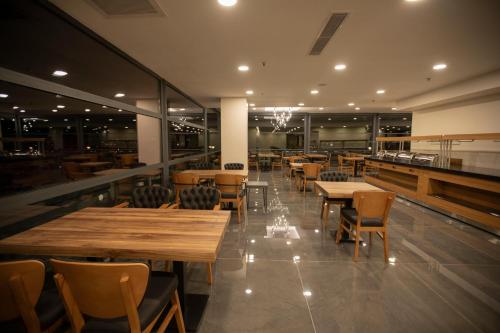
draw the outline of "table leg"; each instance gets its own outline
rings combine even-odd
[[[249,208],[250,196],[250,189],[247,185],[246,190],[246,197],[247,209]]]
[[[173,261],[173,270],[177,275],[179,281],[177,289],[179,295],[179,299],[182,309],[186,331],[191,332],[196,332],[198,329],[210,295],[200,294],[189,294],[185,292],[185,285],[184,262],[178,261]]]
[[[265,186],[263,188],[263,192],[264,208],[266,214],[267,212],[267,194],[268,188],[269,187]]]
[[[355,240],[350,238],[350,237],[349,233],[344,230],[342,230],[342,235],[340,241],[342,243],[355,243]],[[346,207],[352,207],[352,199],[348,199],[344,201],[345,208]],[[334,240],[336,239],[337,229],[332,229],[331,228],[330,233]],[[362,243],[362,241],[359,242]]]

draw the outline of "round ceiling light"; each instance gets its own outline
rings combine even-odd
[[[245,65],[240,65],[238,68],[239,71],[244,72],[249,71],[249,66]]]
[[[335,70],[337,71],[341,71],[345,70],[347,66],[344,64],[336,64],[334,67]]]
[[[384,89],[380,89],[375,92],[380,95],[381,94],[385,94],[385,90]]]
[[[61,70],[55,70],[52,74],[52,76],[59,77],[63,77],[69,74],[65,71]]]
[[[315,95],[319,94],[319,91],[315,89],[313,90],[312,90],[309,92],[313,95]]]
[[[434,70],[438,71],[443,70],[447,68],[447,65],[444,63],[438,63],[440,64],[435,64],[433,67]]]
[[[245,93],[248,95],[253,95],[254,94],[253,90],[247,90]]]
[[[237,0],[218,0],[218,3],[223,6],[228,7],[234,6],[237,2]]]

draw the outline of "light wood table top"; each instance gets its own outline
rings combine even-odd
[[[197,175],[201,178],[215,178],[215,175],[220,174],[227,174],[240,175],[246,177],[248,177],[248,170],[185,170],[180,173],[191,173]]]
[[[115,208],[86,208],[4,239],[0,241],[0,253],[33,255],[122,258],[206,262],[215,262],[225,231],[230,219],[230,212],[226,211],[171,209]]]
[[[379,188],[364,182],[339,182],[319,181],[315,181],[315,186],[325,195],[332,199],[339,198],[346,198],[344,199],[352,198],[355,191],[384,191]]]
[[[305,154],[306,157],[313,159],[327,159],[328,156],[323,154]]]
[[[343,157],[343,160],[352,161],[360,161],[364,160],[364,157],[362,156],[352,156],[348,157]]]
[[[290,165],[291,168],[296,169],[301,169],[303,167],[303,163],[299,163],[291,162]]]

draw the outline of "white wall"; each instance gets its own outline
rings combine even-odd
[[[248,108],[246,98],[221,98],[221,165],[232,162],[243,163],[247,170],[248,150]]]

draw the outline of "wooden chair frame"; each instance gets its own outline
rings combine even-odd
[[[199,176],[191,173],[178,173],[173,175],[173,181],[175,188],[176,197],[175,202],[177,203],[181,202],[179,197],[180,191],[186,188],[190,188],[194,186],[199,184]]]
[[[354,176],[354,165],[350,163],[346,164],[344,164],[344,158],[342,155],[338,155],[338,171],[342,173],[345,173],[351,176]]]
[[[64,273],[58,272],[63,266],[80,266],[89,269],[98,269],[105,265],[110,269],[124,267],[124,271],[130,270],[126,273],[122,273],[120,280],[114,279],[117,277],[115,272],[108,270],[103,270],[102,274],[109,275],[109,283],[100,283],[101,289],[105,284],[110,288],[116,289],[116,283],[119,283],[119,287],[121,296],[120,299],[110,299],[107,306],[100,304],[94,304],[95,308],[94,312],[102,315],[97,318],[112,318],[124,308],[123,316],[127,316],[131,333],[149,333],[153,328],[167,307],[166,303],[159,313],[145,329],[141,331],[139,314],[137,309],[144,296],[145,289],[147,288],[147,281],[149,273],[149,267],[144,264],[138,263],[123,264],[125,263],[102,264],[75,262],[65,262],[52,259],[51,262],[55,269],[56,273],[54,277],[57,286],[64,303],[68,317],[69,317],[73,332],[80,333],[85,324],[85,320],[79,305],[84,304],[88,307],[97,301],[93,300],[93,295],[80,293],[81,299],[77,301]],[[185,333],[185,329],[177,289],[172,295],[170,300],[171,306],[159,327],[157,332],[164,332],[173,317],[175,316],[179,332]],[[68,280],[84,279],[87,275],[83,274],[79,277],[77,269],[68,273],[72,276]]]
[[[308,182],[307,177],[309,176],[313,176],[312,173],[315,173],[315,180],[311,180],[314,182],[314,181],[319,179],[319,175],[321,171],[322,167],[322,165],[317,163],[303,163],[303,171],[304,171],[302,180],[300,186],[304,187],[303,188],[304,195],[306,194],[307,184]]]
[[[350,224],[340,215],[339,227],[336,236],[336,243],[339,244],[343,230],[349,233],[350,237],[355,236],[355,249],[353,259],[356,262],[359,255],[359,245],[361,238],[361,232],[369,232],[370,246],[372,242],[372,233],[376,233],[384,241],[384,256],[385,262],[388,262],[388,258],[389,244],[387,226],[389,213],[396,194],[392,192],[374,191],[358,191],[353,193],[353,207],[356,207],[357,215],[357,219],[356,224]],[[383,226],[370,226],[372,227],[362,226],[361,220],[366,217],[367,218],[382,217]],[[373,203],[379,201],[385,201],[384,207],[382,208]]]
[[[241,223],[241,211],[242,207],[246,201],[245,198],[240,196],[240,192],[244,189],[243,186],[244,176],[228,174],[216,174],[215,177],[215,183],[217,188],[223,193],[235,193],[237,198],[223,198],[221,194],[220,203],[236,203],[237,208],[238,223]]]

